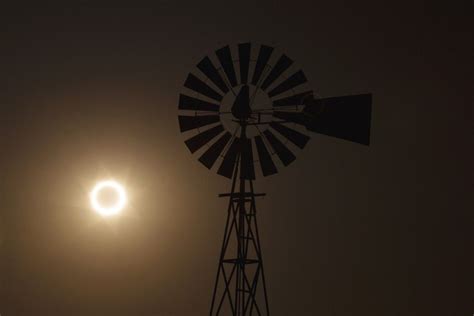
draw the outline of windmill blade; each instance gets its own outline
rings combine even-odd
[[[356,95],[326,98],[308,101],[304,111],[307,117],[307,122],[306,126],[308,130],[322,134],[355,142],[366,145],[370,144],[371,107],[372,101],[372,94]]]
[[[224,129],[223,125],[218,125],[216,126],[211,128],[205,131],[200,133],[185,141],[186,146],[188,147],[192,154],[198,150],[213,139],[215,137],[221,133]]]
[[[191,73],[190,73],[187,78],[184,84],[184,86],[190,89],[217,101],[222,101],[223,97],[223,96],[210,87],[208,85],[198,78]]]
[[[236,137],[233,141],[226,153],[225,152],[224,158],[217,172],[218,174],[228,178],[232,178],[237,159],[240,151],[240,139]]]
[[[232,135],[228,132],[224,133],[219,139],[204,152],[199,159],[200,162],[210,170],[222,152],[229,141],[232,137]]]
[[[264,176],[268,176],[274,174],[278,172],[276,167],[272,159],[270,154],[267,149],[263,141],[262,137],[258,136],[255,137],[255,142],[257,149],[258,154],[262,173]]]
[[[225,94],[229,91],[229,89],[226,84],[224,80],[219,73],[217,69],[213,64],[209,57],[205,57],[198,63],[197,67]]]
[[[306,126],[306,116],[304,113],[300,112],[277,111],[274,111],[273,114],[274,117],[281,119],[288,122],[291,122],[305,126]]]
[[[308,136],[301,133],[284,125],[277,122],[271,122],[269,125],[294,144],[300,148],[303,149],[309,140],[310,139]]]
[[[241,179],[255,180],[255,173],[253,159],[253,154],[251,140],[247,138],[240,140],[241,144],[241,154],[240,167],[241,165],[240,173]]]
[[[266,130],[263,132],[268,141],[277,155],[285,166],[287,166],[296,159],[295,155],[270,131]]]
[[[313,91],[308,91],[301,93],[297,94],[284,98],[273,101],[273,107],[277,107],[297,105],[301,105],[305,104],[303,103],[306,98],[312,98],[313,94]]]
[[[274,49],[273,47],[265,46],[266,45],[261,45],[260,49],[253,75],[252,82],[253,85],[257,86],[261,76],[267,64]]]
[[[179,103],[178,109],[183,110],[205,111],[209,111],[218,112],[220,107],[219,105],[198,99],[182,94],[180,94]]]
[[[303,72],[301,70],[292,75],[273,89],[268,93],[269,97],[273,97],[277,95],[285,92],[297,86],[307,82],[307,79]]]
[[[266,90],[282,73],[290,67],[293,62],[290,58],[283,54],[279,59],[268,75],[265,79],[261,87],[264,90]]]
[[[241,81],[239,82],[242,84],[247,84],[248,80],[249,66],[250,61],[251,45],[250,43],[243,43],[238,45],[239,56],[240,72]]]
[[[179,115],[181,116],[178,116],[180,128],[180,131],[183,132],[194,129],[204,126],[212,124],[220,121],[220,119],[218,115],[213,115],[191,116],[185,116]]]
[[[216,54],[223,68],[232,87],[235,87],[237,84],[236,74],[234,68],[231,53],[229,45],[224,47],[216,51]]]

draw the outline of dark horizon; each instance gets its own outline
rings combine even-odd
[[[255,181],[255,191],[268,194],[256,202],[272,315],[469,315],[474,312],[472,155],[472,3],[439,5],[423,3],[402,4],[367,1],[355,4],[293,1],[277,3],[193,3],[158,1],[151,5],[126,5],[102,6],[89,0],[73,4],[9,4],[2,7],[2,98],[0,106],[1,177],[0,188],[0,312],[1,316],[164,315],[208,315],[228,201],[216,196],[229,190],[229,180],[205,169],[187,149],[178,124],[178,98],[187,75],[203,57],[224,46],[247,42],[269,45],[289,55],[308,77],[308,85],[321,97],[371,93],[373,103],[370,148],[315,133],[293,163],[276,175]],[[104,220],[91,211],[86,196],[96,181],[110,176],[125,182],[131,201],[123,217]]]

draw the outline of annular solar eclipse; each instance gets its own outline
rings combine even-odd
[[[92,207],[96,212],[105,217],[116,215],[120,213],[123,210],[127,203],[127,196],[126,192],[124,188],[121,184],[114,180],[105,180],[97,183],[90,193],[90,202]],[[108,192],[109,194],[113,192],[113,197],[108,199],[107,203],[104,202],[103,195]]]

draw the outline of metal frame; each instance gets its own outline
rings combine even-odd
[[[210,316],[219,315],[230,312],[232,316],[270,315],[266,284],[256,215],[257,211],[255,198],[266,194],[254,194],[253,181],[239,177],[239,157],[234,169],[231,193],[220,194],[219,197],[230,197],[227,212],[227,218],[215,283],[210,310]]]

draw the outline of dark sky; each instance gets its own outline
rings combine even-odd
[[[229,181],[205,169],[185,147],[177,122],[177,99],[186,76],[201,58],[223,45],[249,41],[274,46],[288,54],[303,68],[313,89],[323,96],[373,92],[372,145],[367,147],[316,134],[296,162],[275,176],[256,181],[256,189],[268,195],[257,204],[272,315],[471,315],[474,311],[473,277],[472,62],[472,3],[430,1],[401,4],[394,2],[290,1],[246,2],[156,1],[152,4],[101,6],[95,1],[77,1],[75,5],[57,5],[49,1],[1,5],[0,182],[0,312],[2,316],[45,315],[145,315],[172,316],[207,315],[225,217],[226,201],[215,196],[228,190]],[[132,198],[125,216],[103,221],[88,209],[87,193],[96,180],[109,176],[124,180]]]

